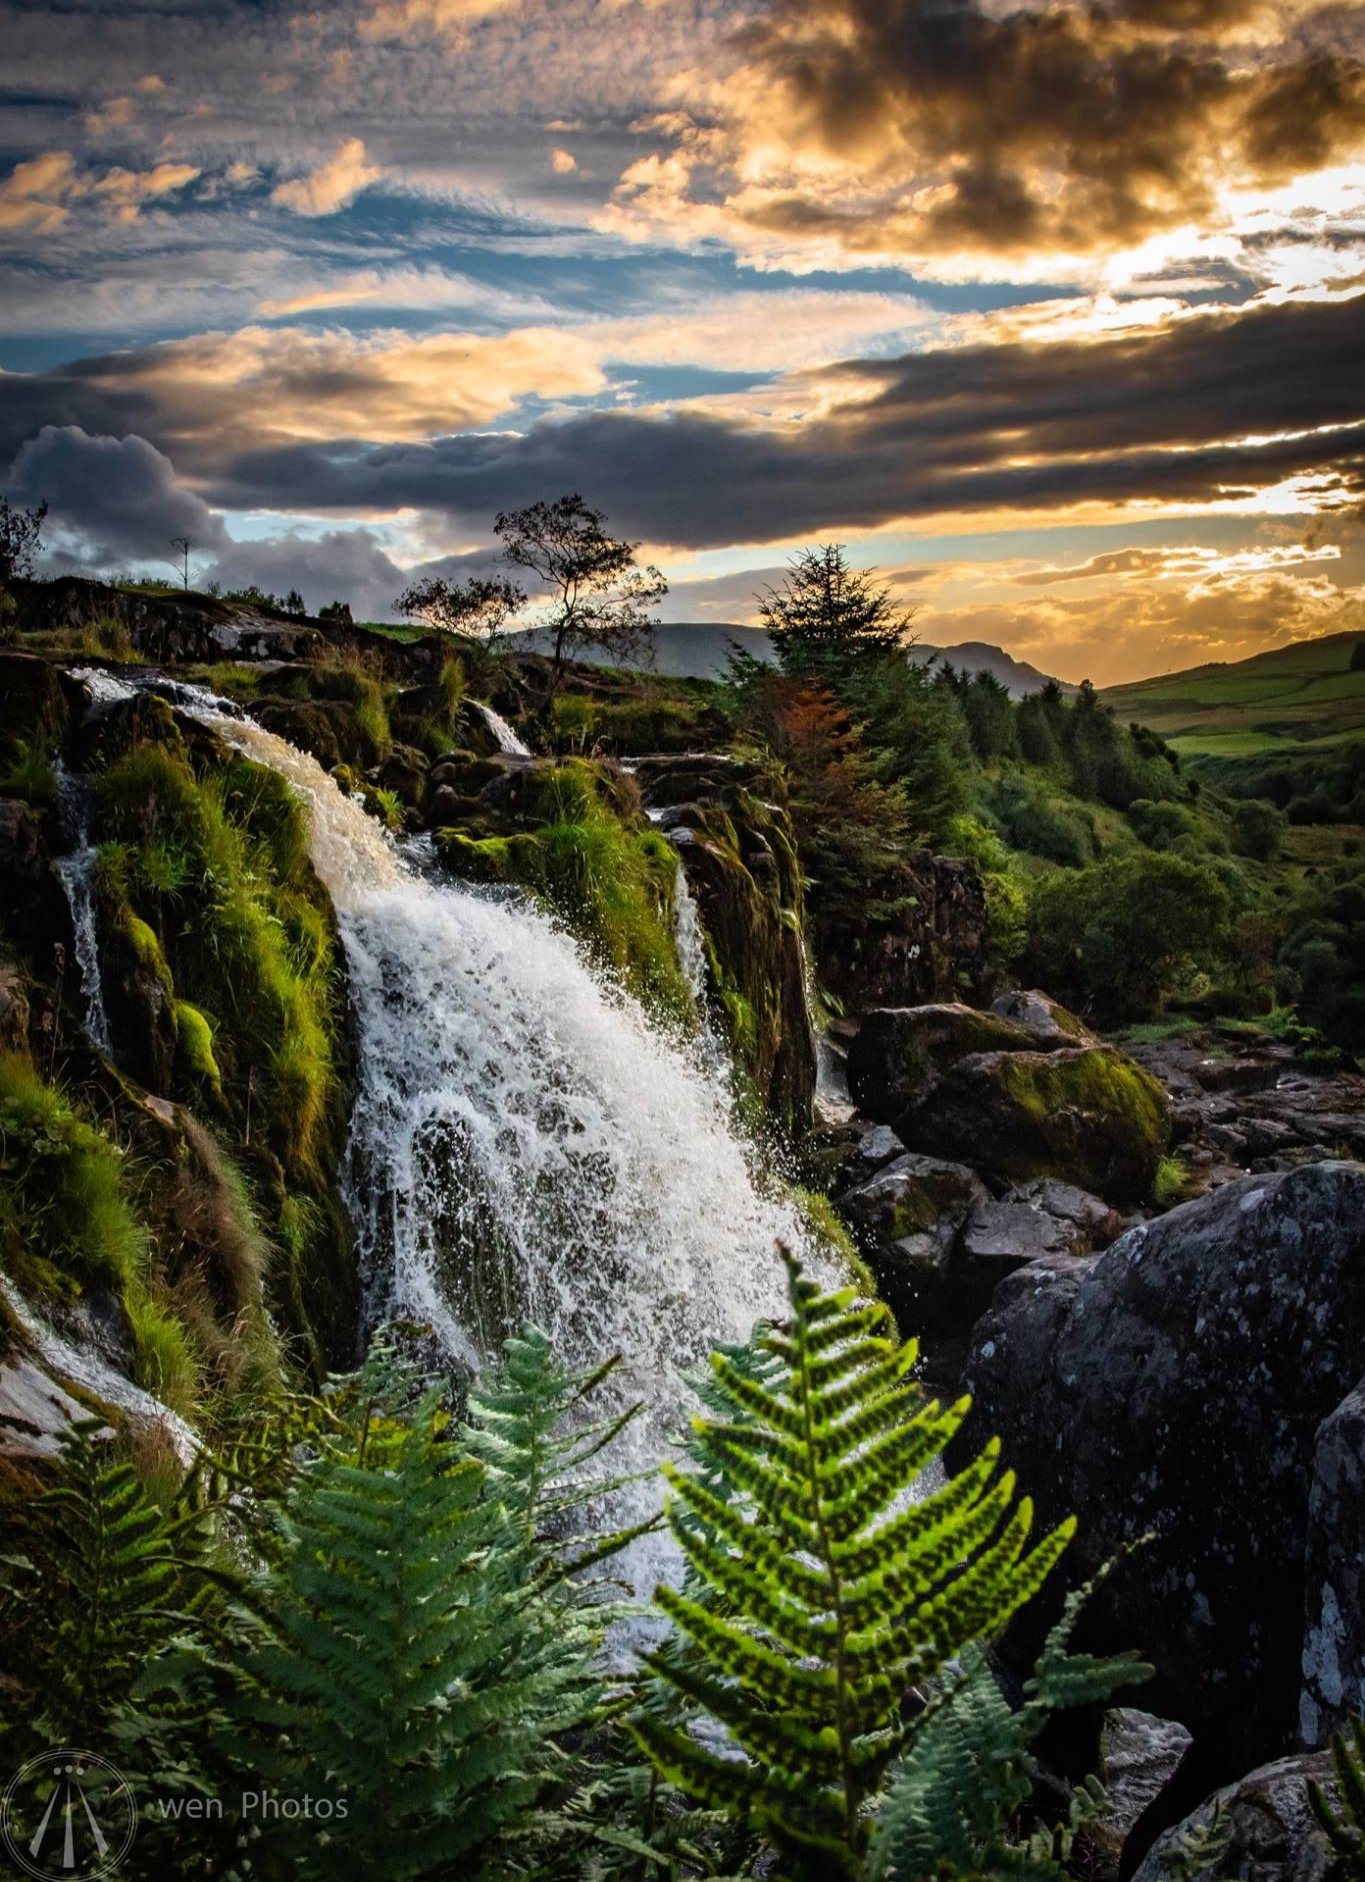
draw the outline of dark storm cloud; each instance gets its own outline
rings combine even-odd
[[[51,532],[76,542],[82,554],[104,563],[130,557],[165,557],[174,536],[190,536],[202,550],[223,546],[227,541],[226,528],[201,497],[178,483],[172,463],[142,436],[93,436],[76,426],[47,426],[20,448],[11,466],[5,493],[11,501],[28,506],[48,502]]]
[[[895,241],[929,249],[968,245],[1008,254],[1053,246],[1078,251],[1128,242],[1208,212],[1220,182],[1271,184],[1351,154],[1365,131],[1365,73],[1360,56],[1359,9],[1284,9],[1281,40],[1268,46],[1241,35],[1256,9],[1252,0],[1122,0],[1101,4],[988,9],[969,0],[776,0],[744,40],[771,89],[744,120],[760,142],[777,129],[844,162],[870,186],[937,187],[894,205]],[[771,230],[851,234],[847,204],[798,188],[740,209]],[[887,202],[867,202],[868,243],[886,241]]]
[[[137,431],[165,451],[211,502],[223,507],[357,515],[416,509],[481,531],[497,509],[580,488],[633,534],[681,546],[712,546],[946,514],[1152,499],[1195,503],[1256,492],[1291,476],[1316,478],[1333,497],[1360,491],[1365,455],[1364,297],[1207,315],[1085,342],[987,344],[921,353],[897,361],[849,362],[829,375],[847,396],[828,415],[778,429],[744,416],[594,412],[536,424],[523,433],[468,431],[424,442],[380,445],[362,439],[242,445],[242,432],[205,423],[194,392],[180,409],[173,374],[147,372],[146,355],[119,355],[29,378],[0,374],[0,462],[22,442],[37,415],[58,406],[71,423]]]

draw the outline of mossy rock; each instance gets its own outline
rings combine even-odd
[[[913,1007],[877,1009],[866,1015],[847,1056],[850,1095],[869,1116],[894,1125],[896,1116],[915,1100],[929,1082],[963,1058],[977,1053],[1037,1050],[1040,1043],[1033,1033],[1016,1022],[954,1001]]]
[[[1139,1202],[1149,1194],[1159,1162],[1170,1142],[1171,1116],[1166,1092],[1151,1075],[1113,1047],[1096,1045],[1051,1051],[988,1051],[961,1057],[928,1085],[891,1123],[903,1140],[916,1150],[969,1163],[990,1182],[1002,1187],[1041,1177],[1056,1177],[1119,1205]]]

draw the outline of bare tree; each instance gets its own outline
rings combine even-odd
[[[451,582],[436,576],[409,586],[393,603],[396,611],[406,617],[418,619],[437,632],[492,643],[527,600],[524,591],[512,581],[501,578],[472,577],[463,582]]]
[[[560,686],[565,661],[576,653],[592,648],[623,661],[649,653],[657,620],[651,612],[667,592],[667,584],[658,568],[636,566],[637,544],[607,534],[604,514],[589,507],[578,493],[497,516],[494,528],[502,543],[505,562],[528,571],[549,594],[549,612],[542,624],[552,639],[551,699]]]
[[[182,581],[185,592],[189,592],[189,558],[194,545],[191,538],[182,535],[170,539],[171,544],[179,553],[172,563],[182,575]]]

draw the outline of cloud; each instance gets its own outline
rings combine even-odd
[[[293,530],[272,538],[232,542],[198,570],[200,582],[217,581],[226,591],[255,584],[268,592],[285,593],[297,587],[311,612],[336,599],[348,602],[357,620],[392,620],[394,599],[407,584],[409,574],[395,562],[374,533],[364,528],[308,534]]]
[[[772,0],[737,37],[742,63],[718,81],[692,71],[677,82],[678,110],[641,125],[657,147],[625,170],[608,224],[626,233],[727,239],[752,253],[902,256],[929,267],[940,257],[974,256],[1014,274],[1049,254],[1077,257],[1136,247],[1155,234],[1217,223],[1225,189],[1271,187],[1355,157],[1365,143],[1365,68],[1342,27],[1350,12],[1290,5],[1275,13],[1255,0],[1165,0],[1160,4],[987,5],[984,0]]]
[[[19,450],[10,468],[5,494],[23,506],[49,503],[49,535],[75,547],[80,560],[104,567],[131,557],[167,558],[172,537],[189,535],[200,550],[222,547],[228,540],[225,525],[202,498],[179,483],[171,460],[140,436],[92,436],[77,426],[48,426]]]
[[[76,181],[76,163],[70,152],[58,151],[45,153],[17,165],[9,177],[0,182],[0,230],[27,230],[39,234],[52,233],[67,219],[66,199],[72,194]]]
[[[367,161],[365,145],[360,137],[352,136],[342,142],[333,157],[306,175],[280,184],[273,191],[270,201],[301,216],[311,218],[330,216],[348,204],[363,190],[380,177],[381,170]]]
[[[0,182],[0,230],[28,231],[42,235],[55,233],[67,220],[74,204],[91,204],[109,207],[120,221],[135,220],[142,206],[180,191],[202,174],[197,166],[166,161],[142,172],[115,166],[99,174],[80,171],[71,152],[53,151],[18,164],[9,177]]]
[[[369,40],[401,39],[416,35],[443,36],[457,43],[462,42],[473,24],[497,14],[514,10],[521,0],[377,0],[373,9],[360,25],[361,38]]]
[[[1299,565],[1341,560],[1341,547],[1334,543],[1270,545],[1231,553],[1197,544],[1150,548],[1133,547],[1099,553],[1076,565],[1045,566],[1014,575],[1013,580],[1023,586],[1051,586],[1062,583],[1123,578],[1197,579],[1210,582],[1234,580],[1248,574],[1291,569]]]
[[[552,151],[550,159],[551,167],[557,175],[570,175],[578,169],[578,162],[571,152],[562,148],[557,148]]]

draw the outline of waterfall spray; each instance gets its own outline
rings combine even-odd
[[[283,774],[308,806],[313,862],[331,894],[347,959],[357,1033],[358,1077],[343,1179],[362,1258],[370,1321],[405,1316],[429,1324],[453,1362],[478,1366],[522,1320],[539,1323],[567,1364],[584,1365],[618,1352],[617,1392],[647,1407],[628,1433],[639,1466],[660,1455],[686,1396],[681,1375],[716,1343],[745,1340],[756,1320],[783,1310],[785,1289],[773,1245],[781,1239],[831,1279],[798,1208],[754,1179],[722,1069],[661,1034],[625,992],[594,976],[561,926],[533,906],[423,873],[420,851],[406,856],[312,758],[197,690],[179,687],[176,701],[242,752]]]

